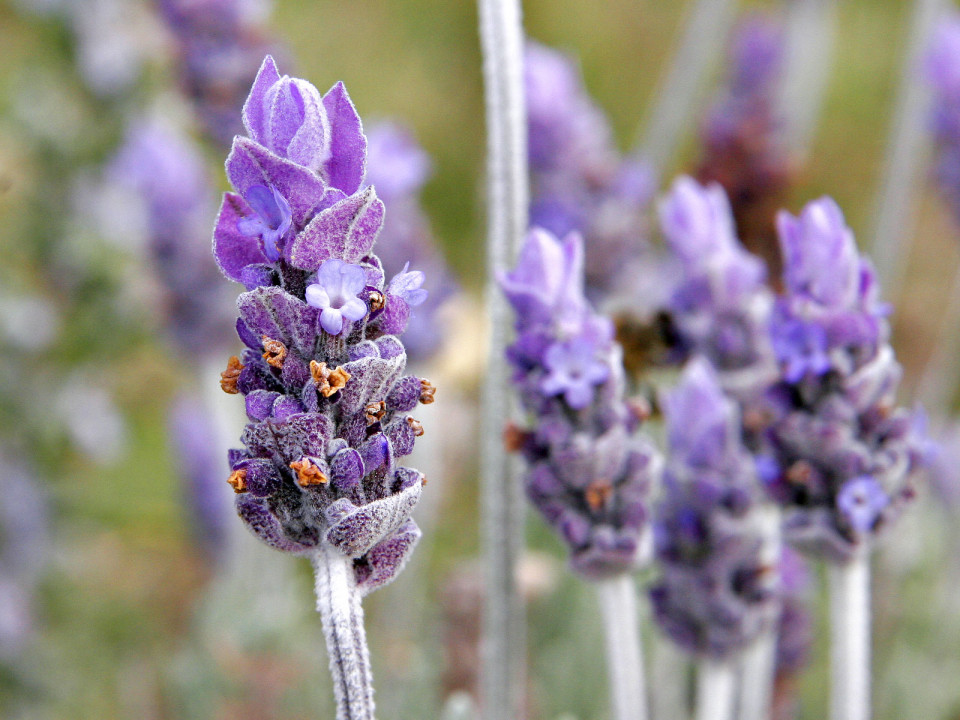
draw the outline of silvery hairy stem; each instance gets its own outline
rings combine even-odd
[[[521,691],[523,680],[524,631],[521,602],[515,583],[514,570],[522,542],[523,497],[501,440],[502,429],[510,414],[509,395],[502,386],[502,366],[510,323],[507,305],[495,282],[497,273],[506,269],[525,232],[528,220],[528,187],[525,102],[523,91],[523,35],[519,0],[479,0],[479,8],[488,140],[487,183],[488,220],[486,304],[490,327],[487,371],[489,378],[484,384],[482,423],[481,473],[483,488],[483,540],[487,578],[482,641],[481,691],[483,716],[492,720],[521,717]]]
[[[632,577],[626,573],[613,578],[595,582],[603,620],[607,655],[607,670],[610,680],[612,719],[617,720],[644,720],[648,717],[641,640],[639,632],[635,591]]]
[[[330,668],[337,705],[337,720],[374,720],[374,706],[372,676],[359,592],[357,592],[352,559],[323,543],[313,556],[316,586],[317,609],[320,614],[328,651]]]
[[[701,659],[697,665],[697,673],[696,720],[732,720],[734,711],[736,675],[733,663],[726,661],[716,661],[709,659]]]
[[[846,564],[830,565],[828,569],[830,602],[831,642],[831,670],[832,678],[830,702],[830,720],[867,720],[870,716],[870,578],[869,555],[862,553]]]

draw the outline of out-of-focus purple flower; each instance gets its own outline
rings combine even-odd
[[[430,294],[410,316],[404,340],[411,361],[427,360],[439,347],[444,337],[444,328],[438,313],[446,301],[458,291],[458,286],[431,234],[428,220],[420,205],[419,194],[431,171],[430,158],[418,145],[409,131],[395,123],[381,122],[367,131],[368,144],[367,183],[376,187],[378,194],[389,209],[385,217],[378,243],[379,256],[387,276],[404,274],[408,265],[417,267],[432,279]]]
[[[500,284],[516,314],[517,341],[507,350],[514,382],[529,418],[528,429],[514,433],[513,448],[521,451],[527,463],[526,488],[529,499],[570,547],[572,568],[593,579],[629,572],[637,564],[640,538],[648,523],[647,499],[659,467],[654,448],[638,434],[639,415],[624,399],[625,382],[619,346],[614,342],[612,323],[594,314],[583,297],[582,240],[573,235],[561,242],[545,230],[534,229],[528,234],[515,270],[500,277]]]
[[[33,475],[6,450],[0,450],[0,475],[3,481],[4,500],[0,505],[0,662],[15,661],[31,633],[33,624],[34,592],[50,550],[49,523],[46,500]]]
[[[389,293],[403,299],[410,307],[420,306],[428,298],[428,291],[422,288],[426,275],[421,271],[409,271],[409,261],[401,271],[391,281],[388,288]]]
[[[722,188],[715,184],[705,187],[688,177],[680,177],[660,206],[661,227],[669,248],[678,261],[665,309],[670,319],[676,359],[681,360],[698,353],[706,357],[718,372],[725,389],[743,401],[764,391],[777,377],[769,331],[773,299],[765,283],[765,270],[760,260],[744,250],[737,241],[728,204]]]
[[[332,335],[338,335],[343,332],[345,320],[351,322],[360,320],[367,315],[368,309],[366,303],[358,297],[365,287],[366,275],[363,267],[346,263],[337,259],[331,259],[324,262],[317,271],[316,283],[306,286],[305,298],[308,305],[321,310],[320,323],[324,330]]]
[[[124,143],[107,167],[107,180],[114,186],[133,193],[144,216],[150,259],[160,281],[169,327],[176,341],[192,355],[219,352],[229,342],[228,321],[234,310],[228,291],[218,280],[218,272],[209,255],[209,214],[216,205],[212,182],[205,169],[201,153],[184,134],[168,123],[156,118],[140,118],[132,123]]]
[[[286,82],[267,57],[244,108],[250,138],[235,138],[226,171],[236,193],[226,193],[214,234],[214,253],[225,275],[251,288],[239,296],[237,333],[248,349],[230,361],[220,380],[225,392],[243,394],[249,421],[242,436],[243,448],[230,451],[230,482],[237,494],[237,511],[250,530],[271,547],[296,554],[314,554],[319,548],[332,549],[351,559],[358,589],[362,595],[390,581],[400,570],[421,534],[409,515],[420,498],[423,474],[398,464],[398,459],[410,453],[423,428],[408,412],[433,399],[434,387],[425,379],[404,375],[407,357],[399,338],[409,317],[409,304],[422,300],[422,277],[406,270],[395,286],[386,286],[383,266],[372,249],[384,217],[384,207],[371,186],[361,190],[366,145],[359,118],[342,84],[338,84],[308,112],[297,114],[295,98],[320,97],[306,81]],[[290,227],[274,262],[263,250],[259,240],[244,234],[238,225],[251,214],[257,186],[272,188],[290,207]]]
[[[857,253],[855,241],[835,203],[825,198],[809,204],[797,219],[783,213],[779,220],[784,261],[784,296],[780,298],[771,328],[782,371],[781,381],[768,392],[766,411],[773,420],[766,432],[766,446],[780,467],[768,475],[766,486],[774,499],[784,507],[784,536],[799,547],[842,563],[871,548],[874,537],[889,526],[913,495],[912,472],[929,461],[929,443],[915,420],[916,413],[895,406],[895,396],[901,373],[888,342],[887,307],[880,303],[872,266]]]
[[[655,549],[662,568],[661,579],[651,590],[655,618],[663,630],[686,651],[716,659],[727,659],[750,644],[775,621],[777,613],[777,572],[764,557],[764,534],[756,512],[759,502],[754,460],[741,442],[740,419],[736,403],[724,395],[718,378],[706,360],[697,357],[685,370],[678,386],[664,398],[669,451],[664,474],[665,496],[655,513],[654,527]]]
[[[960,219],[960,13],[952,11],[942,19],[932,39],[926,61],[926,79],[932,88],[933,100],[930,123],[933,136],[937,146],[936,176],[940,189],[956,219]]]
[[[180,82],[185,93],[194,103],[206,133],[225,146],[242,130],[240,111],[261,61],[274,45],[267,37],[262,23],[270,0],[156,0],[176,45]]]
[[[581,233],[589,250],[586,256],[586,293],[594,300],[609,294],[619,281],[630,274],[629,265],[637,265],[647,248],[645,214],[656,184],[649,168],[635,160],[622,158],[615,148],[607,119],[587,93],[574,62],[564,54],[533,42],[528,42],[525,57],[525,90],[527,101],[528,137],[532,192],[530,211],[532,226],[539,226],[561,237],[574,230]]]
[[[705,183],[719,182],[730,199],[739,238],[746,248],[763,258],[773,273],[779,274],[781,265],[773,219],[776,210],[785,198],[791,174],[787,153],[782,140],[783,120],[775,112],[783,59],[782,28],[772,19],[758,15],[750,15],[742,22],[735,36],[730,54],[728,77],[720,96],[709,113],[702,132],[704,155],[697,172],[698,179]]]

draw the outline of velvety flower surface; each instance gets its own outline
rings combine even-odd
[[[614,342],[612,323],[592,311],[583,294],[583,244],[574,234],[561,241],[542,229],[531,230],[522,248],[516,268],[498,280],[516,314],[517,341],[508,349],[513,381],[530,420],[525,430],[511,430],[509,444],[522,452],[527,464],[525,481],[528,497],[570,548],[572,568],[589,578],[601,578],[632,570],[636,565],[641,536],[648,526],[647,500],[660,463],[651,445],[639,435],[640,413],[624,399],[625,383],[619,346]]]
[[[665,309],[669,316],[676,359],[681,360],[694,354],[703,354],[717,371],[725,390],[743,401],[764,391],[776,378],[776,368],[769,332],[773,298],[765,283],[765,270],[761,261],[746,251],[738,242],[731,212],[723,189],[715,183],[704,187],[689,177],[679,177],[660,205],[660,225],[668,246],[678,262]]]
[[[669,451],[664,473],[665,495],[656,510],[654,522],[655,551],[663,573],[651,591],[655,620],[672,639],[689,652],[716,659],[726,659],[746,647],[775,622],[778,610],[778,576],[765,551],[763,528],[756,512],[761,499],[753,458],[741,442],[740,414],[736,403],[724,395],[717,376],[706,359],[696,358],[688,365],[678,386],[663,399]]]
[[[929,445],[913,412],[896,407],[895,394],[902,373],[889,344],[889,328],[885,318],[890,309],[880,302],[873,267],[859,255],[852,234],[836,204],[827,197],[808,204],[797,218],[781,212],[778,223],[784,258],[784,294],[778,301],[772,324],[773,343],[782,372],[781,379],[768,394],[767,412],[774,419],[765,436],[774,463],[765,467],[765,481],[771,496],[785,508],[784,529],[787,539],[802,548],[841,563],[870,548],[876,535],[887,527],[913,495],[912,472],[927,461]]]
[[[237,332],[247,348],[222,374],[223,390],[244,395],[249,422],[242,436],[243,447],[230,452],[230,483],[237,493],[237,511],[251,530],[270,546],[291,553],[312,553],[323,543],[352,558],[357,583],[363,594],[389,581],[399,571],[420,535],[410,516],[425,480],[417,470],[399,466],[398,459],[409,454],[423,429],[409,413],[421,402],[431,402],[434,388],[428,381],[404,374],[407,353],[397,336],[404,331],[411,306],[423,301],[423,274],[408,270],[387,286],[380,259],[371,251],[384,219],[384,207],[373,187],[362,187],[366,143],[359,119],[341,83],[322,97],[308,82],[280,76],[272,59],[266,58],[243,111],[249,137],[236,137],[226,168],[236,193],[226,193],[214,233],[214,253],[225,275],[249,288],[238,300]],[[278,241],[264,229],[257,236],[250,233],[255,213]]]
[[[576,230],[583,235],[588,252],[585,267],[587,296],[596,301],[605,298],[620,280],[628,275],[626,265],[637,262],[647,248],[645,214],[655,187],[655,181],[649,169],[639,161],[621,157],[615,147],[610,126],[602,111],[588,95],[574,61],[564,54],[534,42],[528,42],[525,57],[525,85],[528,125],[528,147],[531,175],[530,225],[542,227],[559,237]]]

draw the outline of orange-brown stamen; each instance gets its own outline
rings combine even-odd
[[[584,496],[589,507],[595,512],[601,509],[606,503],[613,491],[613,487],[608,481],[602,480],[598,480],[593,482],[585,489]]]
[[[262,335],[262,342],[264,350],[263,357],[270,366],[278,369],[282,369],[284,361],[287,355],[287,348],[282,342],[272,339],[265,335]]]
[[[299,484],[302,487],[309,487],[327,483],[328,479],[316,464],[308,458],[304,457],[297,461],[289,463],[289,467],[297,474]]]
[[[316,385],[318,390],[323,396],[328,398],[345,386],[352,376],[341,366],[333,370],[329,370],[325,362],[319,362],[311,359],[310,366],[311,375]]]
[[[436,390],[435,386],[428,380],[424,378],[420,379],[421,387],[421,393],[418,401],[423,404],[430,404],[434,402],[434,397]]]
[[[407,417],[407,421],[413,430],[415,436],[418,437],[422,436],[424,434],[424,430],[422,424],[418,421],[411,417]]]
[[[247,487],[246,478],[247,472],[244,468],[239,470],[233,471],[226,481],[233,487],[235,493],[239,494],[247,492]]]
[[[220,383],[221,388],[225,393],[232,394],[238,394],[237,382],[241,371],[244,367],[237,356],[230,356],[226,370],[222,371],[220,375],[221,378]]]
[[[365,415],[367,424],[371,425],[381,420],[386,412],[386,403],[382,401],[368,403],[365,408]]]

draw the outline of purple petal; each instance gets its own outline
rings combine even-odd
[[[218,264],[225,276],[234,281],[242,282],[241,273],[246,266],[253,264],[266,263],[267,259],[263,253],[257,238],[248,236],[238,228],[238,223],[243,220],[244,215],[249,215],[253,212],[241,196],[229,192],[224,195],[214,232],[213,252]]]
[[[324,167],[326,177],[329,184],[344,191],[349,195],[354,193],[360,188],[365,174],[366,152],[367,142],[362,130],[361,120],[342,82],[337,82],[322,99],[330,124],[330,156]]]
[[[343,318],[341,311],[333,308],[328,307],[323,309],[320,320],[321,327],[328,333],[332,335],[337,335],[343,330]]]
[[[351,196],[318,214],[303,231],[294,238],[289,251],[291,265],[301,269],[315,270],[327,259],[336,258],[355,264],[371,251],[383,221],[384,207],[372,187],[364,191]]]
[[[367,307],[366,303],[358,298],[352,298],[344,304],[340,311],[343,317],[351,321],[358,321],[367,315]]]
[[[267,55],[263,61],[242,111],[243,123],[248,135],[258,142],[263,142],[265,135],[265,122],[266,118],[264,113],[265,97],[269,89],[280,80],[280,75],[274,60],[271,55]]]

